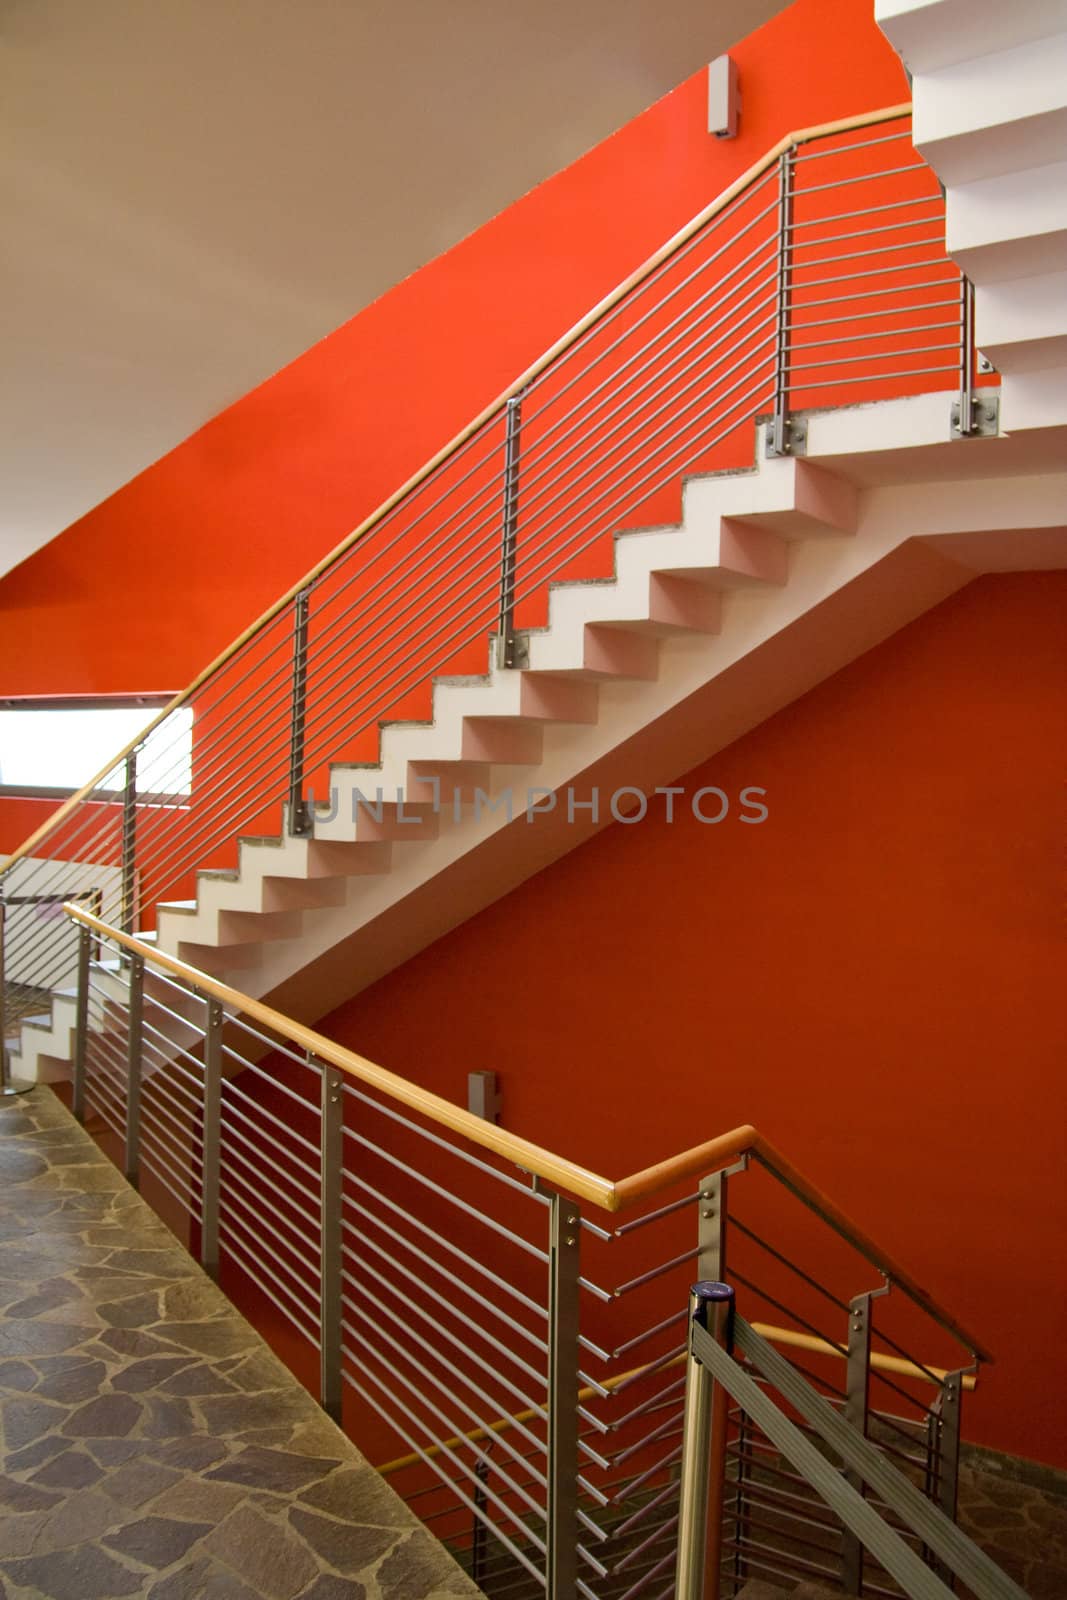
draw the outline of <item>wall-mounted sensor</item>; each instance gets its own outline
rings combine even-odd
[[[710,62],[708,69],[708,132],[720,138],[731,138],[737,135],[740,108],[739,81],[736,63],[729,55],[723,55]]]

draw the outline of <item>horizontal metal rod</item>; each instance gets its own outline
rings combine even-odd
[[[804,162],[838,156],[849,151],[868,148],[877,145],[911,137],[910,112],[902,112],[900,120],[908,120],[909,126],[887,135],[881,135],[868,139],[852,142],[846,145],[832,145],[824,149],[803,148],[796,151],[793,157],[794,163]]]
[[[389,1411],[369,1393],[351,1371],[344,1369],[343,1378],[360,1396],[424,1462],[432,1471],[436,1472],[450,1492],[508,1549],[510,1554],[544,1586],[544,1577],[524,1552],[490,1520],[484,1509],[458,1484],[442,1472],[435,1458],[431,1458]],[[413,1428],[424,1426],[409,1408],[370,1373],[363,1373],[364,1377],[388,1397],[390,1404],[398,1408]],[[520,1521],[518,1525],[525,1535],[528,1531],[525,1524]]]
[[[275,1307],[314,1349],[320,1349],[320,1340],[314,1329],[303,1321],[257,1274],[255,1267],[243,1254],[244,1247],[239,1242],[236,1246],[232,1237],[223,1240],[220,1235],[220,1247],[236,1266]]]
[[[463,1289],[476,1304],[500,1317],[512,1330],[542,1353],[548,1349],[545,1339],[535,1334],[492,1300],[481,1295],[450,1269],[441,1265],[428,1256],[422,1243],[423,1238],[430,1239],[448,1253],[471,1268],[542,1320],[547,1320],[547,1310],[515,1286],[425,1224],[419,1222],[420,1242],[415,1242],[407,1238],[367,1208],[345,1195],[343,1200],[391,1239],[447,1278],[452,1284]],[[396,1215],[410,1222],[410,1214],[358,1176],[354,1184],[378,1200]]]
[[[701,1252],[701,1247],[698,1245],[677,1255],[618,1286],[614,1291],[615,1297],[619,1297],[664,1275],[668,1272],[696,1258]]]
[[[680,1199],[658,1208],[632,1221],[622,1224],[614,1230],[614,1237],[622,1237],[651,1223],[695,1204],[702,1198],[698,1189]]]
[[[445,1312],[518,1368],[537,1385],[544,1387],[547,1373],[534,1367],[507,1344],[490,1333],[483,1323],[468,1316],[451,1302],[438,1297],[435,1302],[439,1312]],[[346,1219],[342,1219],[342,1229],[357,1238],[361,1244],[394,1268],[397,1264],[392,1254],[377,1244]],[[410,1285],[402,1290],[391,1285],[394,1293],[410,1295]],[[446,1278],[450,1276],[445,1269],[435,1264],[435,1270]],[[366,1263],[361,1261],[364,1270],[373,1271]],[[378,1281],[387,1282],[385,1278],[376,1274]],[[349,1247],[344,1245],[345,1254],[349,1254]],[[491,1369],[499,1373],[499,1368]]]
[[[855,374],[849,375],[847,383],[861,383],[939,373],[953,373],[956,369],[951,365],[936,366],[865,375]],[[833,379],[815,381],[807,380],[802,384],[795,385],[798,392],[825,387],[833,387],[846,380]]]
[[[485,1173],[494,1180],[520,1193],[526,1198],[535,1198],[528,1182],[524,1183],[442,1137],[431,1130],[367,1094],[350,1083],[344,1083],[343,1088],[344,1094],[356,1100],[446,1152],[457,1159]]]
[[[296,1174],[287,1172],[280,1168],[249,1138],[224,1117],[221,1121],[220,1130],[223,1138],[233,1138],[248,1147],[253,1153],[261,1169],[265,1168],[292,1185],[302,1196],[314,1205],[319,1204],[320,1197],[317,1184],[315,1189],[309,1189]],[[248,1121],[231,1107],[230,1117],[239,1117],[242,1122]]]
[[[813,340],[806,340],[796,336],[806,334],[810,329],[810,325],[799,324],[792,331],[794,336],[787,341],[787,347],[793,352],[808,350],[822,349],[830,345],[853,344],[862,339],[868,341],[894,339],[906,335],[949,328],[958,329],[958,320],[943,321],[921,324],[910,323],[905,326],[874,333],[865,330],[853,334]],[[885,357],[872,354],[853,357],[849,361],[885,359]],[[924,352],[912,350],[900,350],[889,353],[893,355],[901,355]],[[956,348],[958,340],[954,344],[925,347],[929,349]],[[820,364],[829,365],[838,362],[844,365],[844,358],[835,358]]]
[[[425,1360],[412,1356],[412,1360],[423,1383],[432,1384],[453,1405],[459,1407],[475,1424],[474,1430],[455,1436],[465,1445],[471,1446],[488,1438],[522,1469],[531,1472],[530,1485],[546,1490],[548,1478],[512,1445],[504,1429],[493,1430],[493,1424],[485,1420],[470,1402],[450,1388]],[[536,1516],[545,1516],[544,1503],[528,1493],[528,1488],[504,1469],[499,1460],[493,1464],[495,1472]],[[474,1382],[435,1348],[431,1359],[492,1409],[496,1403]],[[363,1307],[346,1295],[342,1297],[345,1307],[377,1332],[381,1331]],[[404,1326],[402,1320],[389,1313],[382,1303],[364,1289],[364,1297],[394,1325]],[[547,1448],[523,1425],[516,1426],[514,1417],[508,1417],[509,1425],[547,1454]],[[356,1327],[345,1323],[347,1330],[358,1336]]]
[[[415,1384],[377,1349],[364,1343],[358,1348],[362,1359],[370,1354],[392,1380],[406,1390],[445,1426],[448,1438],[455,1436],[471,1449],[477,1460],[489,1460],[484,1451],[469,1442],[451,1418]],[[537,1549],[544,1553],[545,1541],[518,1515],[486,1480],[479,1480],[475,1471],[442,1439],[434,1439],[437,1448],[460,1472],[480,1486],[484,1498],[491,1501],[518,1527]],[[364,1375],[385,1388],[380,1378],[376,1380],[361,1359],[358,1368]],[[534,1506],[535,1514],[543,1520],[546,1512],[544,1506]],[[363,1319],[381,1336],[381,1332],[368,1316]],[[404,1405],[395,1394],[390,1394],[394,1404]],[[497,1475],[507,1478],[498,1465],[494,1463]]]
[[[513,1381],[504,1377],[502,1373],[484,1358],[478,1356],[444,1325],[439,1323],[435,1330],[438,1338],[468,1357],[480,1371],[487,1373],[524,1407],[521,1412],[508,1414],[504,1421],[543,1454],[547,1454],[547,1442],[525,1425],[530,1421],[547,1422],[546,1402],[535,1402]],[[496,1411],[503,1402],[488,1395],[476,1381],[453,1365],[439,1348],[435,1348],[434,1358],[463,1383],[489,1408]],[[405,1324],[402,1318],[350,1272],[343,1271],[343,1281],[372,1303],[389,1322],[402,1328]],[[376,1284],[403,1300],[404,1292],[377,1273],[370,1273],[364,1262],[358,1262]],[[345,1295],[344,1302],[357,1315],[362,1315],[362,1306]],[[510,1441],[501,1440],[502,1447],[519,1459]],[[477,1426],[488,1433],[491,1427],[478,1418]],[[544,1475],[536,1468],[542,1482],[546,1481]]]
[[[228,1203],[220,1206],[220,1238],[223,1242],[235,1233],[248,1253],[248,1258],[275,1286],[279,1292],[287,1296],[293,1305],[309,1315],[313,1325],[318,1307],[318,1290],[312,1285],[296,1277],[288,1263],[279,1257],[272,1257],[273,1261],[287,1272],[293,1281],[292,1285],[281,1277],[257,1252],[260,1242],[252,1237],[244,1217],[234,1212]],[[293,1284],[308,1297],[306,1303],[295,1290]],[[220,1183],[221,1193],[226,1194],[225,1186]]]
[[[891,176],[895,176],[909,172],[918,171],[929,174],[931,170],[925,162],[920,161],[890,168],[880,169],[871,173],[861,173],[815,185],[807,185],[797,190],[797,199],[816,193],[864,182],[868,182]]]
[[[231,1146],[224,1153],[225,1163],[220,1170],[231,1177],[240,1178],[240,1174],[234,1168],[235,1162],[248,1171],[249,1178],[242,1180],[245,1187],[262,1195],[263,1168],[257,1158]],[[320,1218],[309,1211],[287,1190],[271,1188],[271,1201],[277,1215],[278,1204],[286,1206],[307,1222],[314,1237],[318,1239],[320,1228]]]
[[[793,372],[823,368],[862,364],[880,360],[892,360],[916,354],[925,354],[944,351],[954,351],[958,349],[958,341],[917,347],[895,348],[881,352],[868,352],[862,355],[848,357],[835,355],[824,360],[808,361],[791,361],[791,368]],[[795,387],[801,389],[806,385],[799,383]],[[907,333],[914,330],[900,330]]]
[[[289,1196],[284,1196],[284,1203],[295,1211],[310,1224],[311,1233],[304,1233],[293,1220],[277,1207],[272,1210],[272,1224],[276,1223],[286,1228],[298,1243],[310,1253],[317,1253],[319,1246],[319,1224]],[[249,1204],[262,1206],[263,1200],[262,1188],[257,1188],[252,1178],[231,1164],[220,1169],[220,1182],[228,1182],[249,1196]]]
[[[344,1128],[345,1136],[383,1161],[403,1172],[423,1187],[474,1219],[497,1235],[540,1262],[547,1263],[548,1253],[522,1237],[495,1219],[428,1177],[395,1155],[379,1146],[357,1130]]]
[[[319,1155],[319,1144],[300,1134],[280,1117],[266,1108],[260,1101],[238,1086],[232,1078],[225,1078],[223,1082],[224,1093],[238,1098],[253,1109],[257,1114],[263,1117],[290,1139],[317,1159]],[[304,1102],[304,1108],[315,1121],[320,1117],[319,1106]],[[229,1053],[224,1044],[223,1053]],[[310,1169],[314,1174],[316,1169]]]
[[[233,1092],[231,1080],[222,1079],[222,1098],[223,1126],[227,1116],[233,1117],[254,1130],[257,1136],[280,1153],[285,1160],[310,1177],[313,1184],[317,1187],[320,1180],[320,1172],[294,1153],[272,1134],[261,1127],[257,1119],[248,1113],[237,1108],[233,1103]],[[252,1100],[252,1107],[259,1112],[263,1109]],[[275,1162],[274,1170],[284,1172],[285,1168],[279,1168]],[[249,1097],[241,1096],[247,1103]]]
[[[736,1217],[731,1216],[729,1223],[730,1231],[735,1231],[750,1240],[766,1253],[811,1287],[838,1310],[847,1316],[850,1310],[849,1303],[833,1293],[813,1277],[752,1229],[748,1227]],[[839,1347],[831,1347],[836,1351]]]

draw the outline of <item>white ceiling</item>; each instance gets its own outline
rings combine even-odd
[[[398,281],[584,151],[780,8],[780,0],[397,0],[0,0],[0,341],[0,572],[22,559],[207,420]]]

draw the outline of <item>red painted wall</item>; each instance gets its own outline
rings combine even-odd
[[[705,75],[700,72],[610,139],[398,286],[276,376],[224,412],[9,575],[0,586],[0,691],[7,694],[142,690],[186,682],[311,564],[351,529],[585,311],[788,129],[907,98],[903,69],[870,18],[870,7],[853,0],[799,0],[786,12],[736,47],[745,96],[741,135],[730,143],[706,135]]]
[[[1067,1465],[1067,1425],[1048,1403],[1048,1382],[1067,1335],[1065,1308],[1054,1286],[1067,1216],[1062,1160],[1067,1017],[1063,1005],[1064,730],[1067,725],[1067,575],[984,577],[687,776],[686,787],[764,785],[771,816],[762,826],[699,826],[682,804],[672,827],[661,812],[634,826],[613,826],[323,1021],[321,1031],[460,1102],[468,1069],[502,1070],[506,1126],[615,1177],[751,1120],[994,1349],[999,1359],[966,1405],[968,1437],[1034,1458]]]

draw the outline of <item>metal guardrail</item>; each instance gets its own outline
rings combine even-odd
[[[722,1512],[730,1399],[842,1522],[850,1537],[872,1556],[911,1600],[951,1600],[953,1578],[963,1581],[974,1600],[1028,1600],[1021,1588],[962,1532],[930,1495],[924,1495],[868,1437],[848,1420],[736,1312],[733,1286],[715,1280],[695,1283],[690,1296],[685,1422],[682,1451],[676,1600],[707,1600],[718,1595],[721,1543],[716,1526],[709,1527],[708,1504]],[[877,1498],[877,1506],[864,1497],[863,1488]]]
[[[106,864],[117,873],[101,915],[127,931],[150,928],[157,902],[194,896],[198,870],[233,871],[240,836],[313,833],[315,796],[329,795],[331,763],[374,763],[384,719],[428,717],[435,675],[485,671],[488,641],[498,667],[522,666],[525,634],[544,621],[550,584],[611,570],[614,533],[623,525],[675,518],[680,475],[751,461],[752,420],[767,412],[769,453],[803,450],[798,408],[955,387],[960,433],[977,426],[973,308],[969,286],[944,251],[944,200],[935,176],[911,145],[909,106],[896,106],[788,136],[642,266],[214,663],[91,783],[60,808],[0,869],[0,919],[6,871],[27,856],[36,862],[20,879],[28,893],[54,893],[69,862]],[[55,987],[56,955],[45,930],[19,929],[13,937],[39,991]],[[193,712],[193,780],[188,793],[188,708]],[[8,1019],[23,1014],[20,994],[7,989]]]
[[[835,1404],[850,1431],[878,1436],[880,1452],[916,1480],[924,1497],[953,1514],[963,1379],[979,1360],[973,1344],[954,1354],[953,1321],[894,1264],[877,1273],[872,1243],[784,1161],[737,1156],[738,1139],[711,1141],[687,1157],[614,1185],[379,1069],[255,1001],[71,907],[80,940],[73,1108],[107,1141],[131,1181],[185,1213],[193,1252],[238,1298],[250,1289],[317,1362],[320,1401],[390,1468],[392,1480],[427,1524],[474,1567],[487,1596],[549,1595],[554,1600],[664,1600],[673,1593],[688,1334],[683,1290],[695,1275],[743,1284],[752,1307],[778,1324],[799,1358],[789,1365]],[[813,1558],[809,1510],[751,1425],[732,1435],[726,1582],[764,1570],[766,1522],[800,1533],[799,1570],[778,1550],[777,1570],[828,1571],[854,1593],[889,1594],[878,1570],[824,1523]],[[759,1136],[746,1128],[740,1143],[756,1152]],[[930,1362],[911,1354],[917,1336]]]

